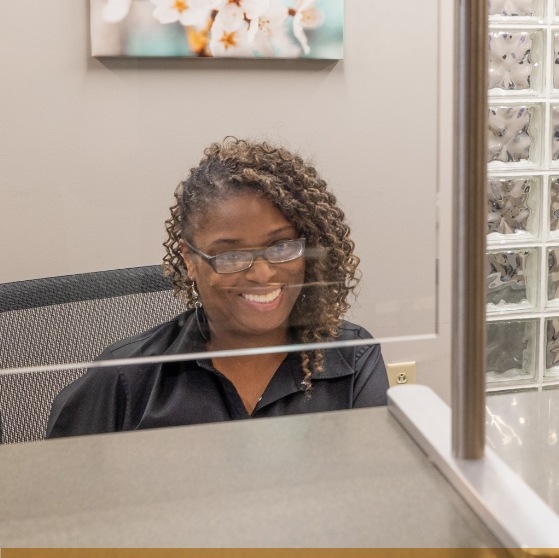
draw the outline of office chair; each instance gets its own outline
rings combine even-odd
[[[162,275],[161,266],[148,266],[0,284],[0,444],[39,440],[45,437],[47,420],[53,400],[62,388],[86,372],[84,367],[65,370],[30,372],[14,371],[6,374],[2,370],[26,367],[76,363],[92,361],[104,348],[118,340],[138,333],[170,319],[185,310],[185,304],[173,296],[171,282]]]

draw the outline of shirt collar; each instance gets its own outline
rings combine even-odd
[[[182,314],[177,318],[180,329],[179,333],[173,342],[165,352],[165,354],[180,354],[206,351],[207,327],[207,321],[203,310],[201,309],[190,310]]]
[[[190,310],[182,314],[177,318],[180,331],[175,340],[165,352],[165,354],[180,354],[206,351],[206,341],[208,337],[208,327],[205,312],[201,309]],[[302,382],[304,377],[301,367],[301,358],[300,353],[290,352],[282,363],[267,387],[257,408],[260,408],[292,393],[305,390],[305,386]],[[337,348],[324,350],[324,371],[311,374],[311,381],[317,381],[333,379],[345,376],[352,375],[354,371]]]
[[[304,375],[301,369],[301,358],[300,353],[288,353],[287,358],[283,361],[275,375],[273,376],[262,397],[255,408],[255,412],[264,407],[282,398],[299,391],[305,391],[306,387],[303,383]],[[343,357],[339,350],[337,348],[325,350],[324,361],[324,372],[314,373],[310,377],[312,382],[332,379],[352,375],[354,371]]]

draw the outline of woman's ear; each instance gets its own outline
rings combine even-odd
[[[193,263],[189,249],[185,242],[181,239],[179,242],[179,246],[181,254],[187,270],[188,277],[193,281],[195,281],[195,267]]]

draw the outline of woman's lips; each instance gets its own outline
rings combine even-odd
[[[278,288],[274,290],[264,294],[246,293],[241,293],[240,296],[244,299],[250,302],[260,304],[270,304],[274,302],[281,294],[283,288]]]

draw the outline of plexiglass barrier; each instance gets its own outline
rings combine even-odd
[[[369,339],[364,339],[365,333],[354,325],[344,324],[342,333],[354,338],[347,343],[297,344],[246,350],[206,351],[195,321],[186,319],[181,334],[192,350],[187,354],[175,354],[171,348],[164,356],[124,357],[131,347],[139,348],[146,340],[146,335],[115,345],[96,362],[61,364],[0,372],[1,443],[8,444],[52,438],[200,424],[381,406],[386,404],[387,377],[380,345]],[[306,367],[319,355],[321,364],[307,376]],[[160,341],[175,324],[171,322],[159,327]]]
[[[0,281],[7,282],[158,264],[163,256],[164,225],[175,187],[201,159],[204,147],[229,135],[278,143],[312,160],[339,200],[350,224],[363,278],[358,304],[353,306],[353,317],[383,337],[436,332],[436,202],[438,165],[437,34],[424,34],[421,25],[402,23],[415,20],[429,27],[437,23],[438,2],[427,2],[418,7],[409,2],[396,7],[348,6],[345,14],[346,60],[335,63],[327,60],[242,60],[93,58],[90,51],[88,6],[46,6],[40,19],[55,30],[67,19],[73,35],[61,46],[42,39],[43,25],[36,27],[23,6],[5,6],[6,18],[27,24],[3,30],[3,40],[15,54],[5,67],[6,80],[3,149],[2,255],[6,263],[0,269]],[[408,64],[404,73],[399,62],[407,60],[411,40],[422,53],[422,65]],[[371,33],[365,21],[385,22]],[[370,49],[376,50],[379,65],[371,65]]]
[[[325,342],[347,347],[367,346],[369,331],[381,345],[435,338],[438,327],[438,195],[447,187],[448,156],[441,138],[441,46],[434,30],[444,25],[438,1],[390,4],[346,2],[343,15],[344,60],[327,49],[317,49],[317,58],[272,60],[265,56],[211,60],[206,56],[183,57],[161,52],[142,58],[134,49],[109,58],[91,55],[99,18],[115,7],[112,2],[84,4],[67,0],[32,9],[24,4],[3,3],[2,44],[12,55],[2,63],[4,72],[2,197],[0,235],[2,240],[0,346],[2,376],[33,374],[46,367],[64,369],[62,385],[78,377],[109,346],[176,318],[202,321],[206,337],[196,350],[261,350],[273,361],[282,353],[302,355],[301,370],[320,374],[324,357],[312,344]],[[204,149],[228,136],[246,140],[249,144],[279,146],[304,160],[302,172],[297,158],[280,172],[277,158],[256,169],[254,150],[243,168],[234,165],[245,155],[217,155],[217,160],[236,163],[210,171],[196,191],[181,186],[204,157]],[[193,37],[193,22],[159,20],[146,0],[133,0],[123,18],[136,27],[134,40],[154,41],[153,24],[183,33],[183,41]],[[309,44],[337,34],[328,21],[333,7],[323,0],[312,9],[321,33],[305,28]],[[296,9],[282,0],[294,45],[304,51]],[[362,327],[367,334],[342,334],[340,318]],[[150,346],[150,358],[165,355],[173,340]],[[235,184],[235,189],[210,190],[217,183]],[[143,16],[150,18],[150,32],[142,35]],[[421,64],[410,57],[410,43],[420,55]],[[50,40],[71,30],[64,42]],[[222,21],[218,10],[212,11],[212,21]],[[194,350],[183,344],[175,354]],[[159,266],[166,256],[166,277]],[[174,298],[173,284],[183,292]],[[140,351],[124,357],[147,356]]]
[[[489,25],[488,58],[489,65],[488,152],[487,283],[487,386],[488,390],[486,420],[487,442],[555,511],[559,510],[558,483],[554,466],[559,428],[557,377],[557,226],[556,203],[557,190],[556,107],[558,90],[557,73],[557,26],[559,15],[557,1],[533,1],[518,3],[513,11],[499,2],[489,2]]]

